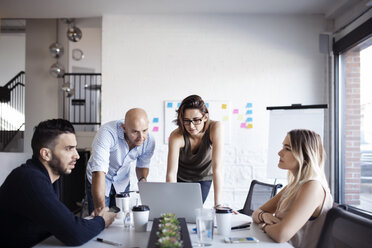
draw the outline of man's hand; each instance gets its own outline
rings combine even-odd
[[[111,225],[117,215],[117,214],[113,212],[109,212],[109,208],[107,207],[104,208],[100,210],[96,216],[100,216],[104,219],[105,223],[105,228],[106,228],[110,225]]]
[[[97,207],[99,208],[95,208],[91,214],[91,216],[95,217],[93,216],[99,216],[99,213],[105,208],[103,207]]]

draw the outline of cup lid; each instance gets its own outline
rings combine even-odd
[[[132,211],[148,211],[150,210],[149,206],[145,205],[136,205],[138,206],[133,206]]]
[[[216,207],[216,212],[217,214],[224,213],[232,213],[232,209],[228,207],[218,207],[217,209]]]

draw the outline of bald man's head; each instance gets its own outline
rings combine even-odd
[[[131,149],[135,147],[135,146],[139,146],[143,144],[143,143],[146,139],[148,134],[148,129],[149,121],[146,113],[143,109],[139,108],[134,108],[127,111],[127,112],[125,116],[125,122],[122,126],[124,130],[126,140],[130,148]]]

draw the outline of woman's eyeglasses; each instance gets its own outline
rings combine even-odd
[[[200,125],[202,123],[204,116],[198,119],[196,119],[196,118],[192,120],[188,120],[188,119],[183,120],[183,124],[186,125],[191,125],[189,124],[193,123],[193,125]]]

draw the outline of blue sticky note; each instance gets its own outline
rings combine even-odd
[[[247,117],[246,122],[252,122],[253,120],[253,118],[248,118]]]
[[[155,117],[154,119],[153,117],[153,123],[158,123],[159,122],[159,118]]]
[[[252,108],[252,103],[247,103],[246,106],[246,108]]]
[[[252,110],[247,110],[246,113],[247,115],[251,115],[252,114]]]
[[[180,102],[178,103],[177,104],[177,108],[179,108],[181,104]]]
[[[167,108],[172,108],[173,107],[173,103],[172,102],[168,102],[167,104]]]
[[[207,101],[206,105],[208,109],[209,107],[209,103]]]

